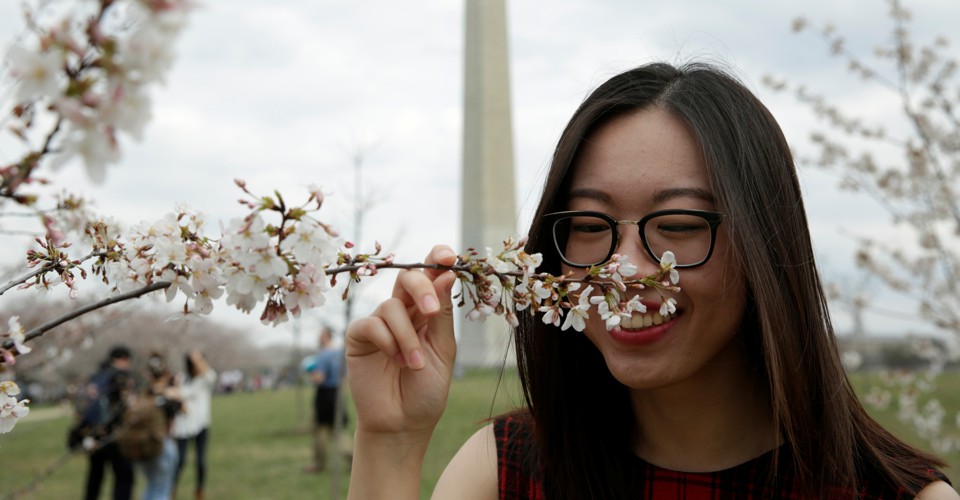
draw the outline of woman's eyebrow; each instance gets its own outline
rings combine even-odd
[[[569,199],[578,198],[587,198],[606,203],[612,203],[612,198],[607,193],[593,188],[577,188],[570,191],[568,195]]]
[[[659,190],[654,194],[653,203],[662,203],[671,199],[685,197],[697,198],[714,204],[715,200],[713,194],[709,191],[701,188],[685,187]],[[570,191],[568,195],[569,199],[580,198],[587,198],[606,203],[612,203],[612,199],[610,195],[603,191],[592,188],[577,188]]]
[[[673,188],[656,191],[653,197],[654,203],[661,203],[674,198],[683,197],[689,197],[698,198],[713,204],[715,201],[713,194],[705,189],[684,187],[685,188]]]

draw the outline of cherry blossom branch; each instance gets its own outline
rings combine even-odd
[[[29,341],[64,323],[96,310],[113,304],[140,297],[155,291],[169,288],[172,282],[158,281],[138,289],[116,295],[77,309],[24,333],[24,341]],[[417,263],[390,263],[381,265],[378,269],[428,269],[452,271],[459,273],[469,273],[476,268],[475,264],[448,265]],[[626,281],[622,284],[627,287],[635,285],[655,286],[663,280],[663,273],[659,272],[641,279]],[[327,276],[333,276],[344,273],[355,273],[367,267],[361,264],[355,264],[326,269]],[[0,290],[0,294],[5,291],[36,276],[52,269],[57,264],[48,264],[29,275],[8,284]],[[597,280],[566,277],[565,281],[569,283],[582,283],[602,287],[611,285],[611,283]],[[509,277],[518,278],[524,275],[519,272],[493,272],[489,272],[501,279]],[[8,349],[14,347],[14,340],[6,340],[1,347]],[[93,252],[78,261],[84,261],[102,254]],[[551,279],[551,275],[544,273],[535,276],[542,279]],[[665,286],[657,288],[668,288]]]
[[[2,287],[0,287],[0,295],[12,288],[16,286],[21,285],[32,279],[59,268],[66,269],[70,267],[74,267],[94,257],[100,257],[104,255],[103,253],[94,251],[79,259],[71,261],[66,266],[62,260],[51,260],[36,270],[25,275],[19,278],[15,278]]]
[[[19,278],[15,278],[9,282],[0,289],[0,295],[1,295],[10,289],[18,285],[22,284],[31,279],[52,270],[58,263],[51,262]]]
[[[25,10],[25,20],[31,31],[31,39],[13,47],[6,56],[10,76],[16,89],[11,116],[14,122],[8,129],[26,144],[37,144],[32,138],[38,136],[41,140],[35,148],[28,146],[22,159],[0,170],[0,197],[10,198],[24,206],[36,202],[36,196],[19,194],[18,189],[36,180],[33,175],[51,153],[58,153],[54,161],[61,164],[74,157],[81,157],[91,178],[102,178],[106,166],[120,159],[120,134],[139,138],[149,117],[149,86],[162,81],[170,66],[175,39],[180,34],[194,2],[190,0],[167,0],[160,2],[102,0],[78,8],[61,21],[41,25],[29,10]],[[35,131],[39,124],[53,124],[45,131]]]
[[[375,266],[377,270],[390,269],[406,270],[423,269],[446,271],[452,271],[456,273],[470,273],[474,265],[466,263],[452,265],[417,263],[396,263],[392,262]],[[661,271],[638,279],[624,281],[623,285],[627,287],[635,285],[640,285],[663,289],[670,289],[669,285],[663,283],[666,274]],[[330,276],[346,273],[352,274],[370,267],[369,265],[359,264],[352,264],[326,269],[324,273]],[[573,282],[600,287],[611,286],[612,282],[586,278],[577,278],[572,273],[563,277],[566,282]],[[501,278],[522,278],[525,274],[519,271],[507,272],[498,272],[491,269],[486,273]],[[543,280],[555,277],[547,273],[532,274],[533,278]]]
[[[40,336],[46,332],[64,323],[96,310],[113,304],[140,297],[155,291],[168,288],[171,284],[170,282],[160,281],[143,287],[139,289],[109,297],[89,305],[77,309],[60,317],[32,329],[24,333],[24,340],[27,341]],[[13,347],[13,342],[9,340],[4,342],[3,347],[8,348]]]
[[[205,217],[182,205],[158,221],[141,223],[126,231],[105,220],[85,221],[80,243],[92,247],[88,254],[77,260],[70,259],[66,251],[73,243],[48,236],[27,252],[28,266],[40,268],[12,281],[2,289],[67,286],[72,298],[79,294],[75,281],[93,274],[119,294],[75,310],[25,332],[17,317],[10,318],[7,332],[0,331],[0,365],[16,363],[16,357],[32,350],[25,344],[57,326],[95,310],[163,289],[168,302],[180,296],[183,307],[170,319],[183,319],[212,312],[214,300],[225,296],[226,303],[248,313],[261,306],[261,322],[277,325],[307,309],[321,306],[339,276],[347,275],[342,295],[346,299],[351,285],[384,269],[432,269],[453,271],[460,283],[458,306],[467,306],[467,319],[478,320],[490,315],[502,315],[511,326],[518,326],[518,312],[530,309],[544,322],[565,330],[583,331],[591,307],[610,330],[635,313],[647,312],[637,291],[650,288],[661,297],[660,315],[673,314],[675,301],[665,293],[678,291],[674,255],[666,251],[660,258],[660,269],[650,276],[634,278],[638,270],[625,256],[615,254],[605,264],[559,276],[537,271],[543,256],[525,252],[526,238],[504,240],[502,250],[486,249],[485,256],[470,248],[452,265],[395,262],[393,254],[383,255],[378,243],[373,253],[354,253],[354,244],[339,241],[334,230],[312,215],[322,207],[324,196],[320,189],[310,185],[308,200],[299,206],[286,202],[278,191],[269,196],[254,196],[239,179],[235,183],[253,199],[240,202],[250,210],[244,217],[222,226],[218,239],[204,235]],[[29,411],[17,405],[16,412]],[[55,272],[57,280],[46,277]]]

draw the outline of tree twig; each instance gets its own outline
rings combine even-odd
[[[50,262],[20,278],[15,278],[9,282],[0,289],[0,296],[11,288],[24,283],[32,278],[56,268],[59,262]],[[102,252],[92,252],[76,261],[71,261],[75,264],[78,264],[90,259],[90,258],[102,255]]]
[[[56,263],[51,262],[24,276],[12,280],[5,285],[0,290],[0,295],[1,295],[10,289],[27,281],[34,277],[49,271],[55,267]]]
[[[109,305],[142,296],[157,290],[168,288],[172,284],[167,281],[158,281],[139,289],[110,297],[97,302],[77,309],[71,312],[37,327],[32,329],[24,334],[25,342],[38,337],[47,331],[52,329],[61,324],[98,309]],[[13,346],[13,342],[9,340],[3,343],[4,347],[8,348]]]

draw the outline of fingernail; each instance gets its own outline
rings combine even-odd
[[[444,249],[439,253],[438,258],[440,260],[445,260],[450,258],[454,258],[457,256],[456,255],[453,251],[448,249]]]
[[[410,368],[419,369],[424,366],[424,362],[422,354],[419,349],[415,349],[410,352],[409,359]]]
[[[439,310],[439,304],[437,300],[433,295],[427,295],[422,298],[421,303],[424,312],[433,312]]]

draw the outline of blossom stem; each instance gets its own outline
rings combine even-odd
[[[436,264],[414,263],[407,264],[399,263],[385,263],[376,265],[378,269],[402,269],[406,270],[417,269],[428,269],[450,271],[462,271],[466,272],[470,270],[471,266],[466,264],[448,265]],[[365,267],[363,264],[352,264],[327,269],[323,272],[328,275],[333,275],[357,271]],[[520,273],[512,273],[512,275],[520,276]]]
[[[402,269],[406,270],[417,269],[427,269],[460,272],[470,273],[474,265],[469,263],[452,265],[417,263],[384,263],[376,265],[377,269]],[[624,285],[640,285],[649,286],[658,290],[673,288],[664,286],[662,282],[664,278],[663,271],[633,280],[624,281]],[[352,273],[365,267],[361,264],[350,264],[326,269],[324,274],[335,275],[343,273]],[[571,282],[578,282],[589,285],[603,286],[611,283],[587,278],[581,279],[568,276],[564,281]],[[523,273],[518,271],[508,272],[498,272],[491,269],[488,273],[503,277],[522,277]],[[548,273],[538,273],[535,277],[545,278]]]
[[[121,294],[109,297],[100,301],[77,309],[37,327],[32,329],[24,334],[24,340],[28,341],[39,336],[61,324],[93,311],[112,304],[139,297],[155,291],[168,288],[172,282],[164,281],[158,281],[144,287]],[[12,341],[4,342],[4,347],[8,347],[7,342],[10,342],[12,347]]]
[[[0,295],[1,295],[10,289],[26,282],[32,278],[50,271],[56,268],[59,263],[57,260],[53,262],[49,262],[38,269],[27,274],[19,278],[15,278],[9,282],[0,289]],[[91,252],[91,253],[72,263],[75,265],[79,264],[94,257],[102,255],[100,252]]]

